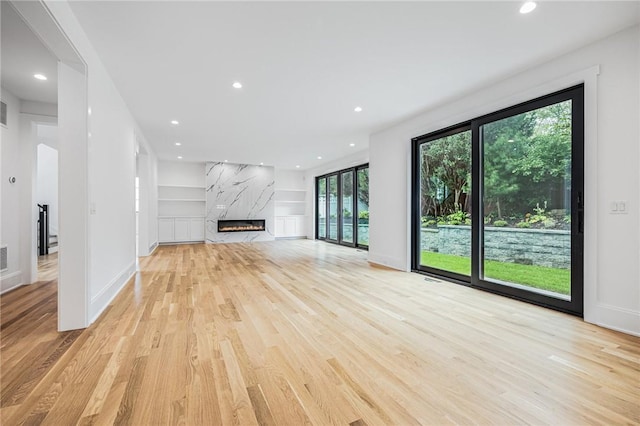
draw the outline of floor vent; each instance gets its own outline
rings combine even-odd
[[[3,102],[0,102],[0,124],[4,125],[5,127],[7,124],[7,104]]]
[[[4,271],[8,269],[7,245],[2,245],[4,246],[0,246],[0,271]]]

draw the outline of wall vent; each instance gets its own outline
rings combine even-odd
[[[7,104],[3,102],[0,102],[0,124],[7,126]]]
[[[6,245],[2,245],[4,246],[0,246],[0,271],[4,271],[8,269],[8,259],[7,254],[8,256],[8,250]]]

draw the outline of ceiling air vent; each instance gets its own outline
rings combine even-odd
[[[0,115],[0,124],[4,125],[5,127],[7,124],[7,107],[6,103],[2,102],[0,102],[1,106]]]

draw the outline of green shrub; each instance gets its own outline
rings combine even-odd
[[[369,211],[365,210],[364,211],[360,211],[358,214],[358,218],[360,219],[364,219],[368,220],[369,218]]]
[[[547,218],[547,219],[543,221],[543,227],[546,229],[550,229],[555,228],[557,223],[555,219],[551,218]]]
[[[428,226],[432,226],[436,225],[437,221],[432,219],[431,220],[427,220],[427,221],[423,223]]]
[[[545,200],[544,205],[544,207],[540,207],[539,203],[537,203],[535,208],[533,209],[535,213],[534,215],[525,216],[528,217],[528,222],[532,223],[533,224],[541,222],[543,223],[547,220],[549,219],[546,214],[547,203]]]
[[[468,215],[463,211],[459,210],[446,216],[448,223],[453,225],[454,223],[451,222],[458,222],[457,224],[463,223],[468,217]]]
[[[498,227],[503,227],[507,226],[508,223],[506,221],[502,220],[496,220],[493,224],[493,226]]]
[[[519,222],[516,225],[517,228],[531,228],[531,223],[523,221]]]

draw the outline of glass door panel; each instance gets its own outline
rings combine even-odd
[[[497,284],[526,290],[565,300],[571,300],[572,237],[571,233],[572,201],[572,100],[567,100],[484,124],[480,126],[482,165],[482,193],[483,221],[480,239],[482,243],[479,278]]]
[[[354,196],[354,172],[351,171],[341,173],[341,201],[340,242],[350,245],[354,243]]]
[[[420,145],[419,154],[419,193],[420,227],[418,239],[419,249],[419,266],[427,270],[431,268],[459,275],[470,276],[471,268],[471,132],[467,127],[441,137],[437,137]]]
[[[357,244],[360,246],[368,246],[369,242],[369,170],[367,166],[366,168],[357,169],[357,199],[356,203],[357,213]]]
[[[336,175],[332,175],[327,178],[328,180],[328,194],[329,216],[329,224],[327,238],[331,240],[338,241],[338,182],[337,184],[338,176]]]
[[[319,178],[317,186],[317,210],[318,220],[317,225],[318,227],[317,232],[318,238],[322,239],[326,238],[327,223],[326,219],[327,209],[326,198],[327,200],[327,191],[326,178]]]

